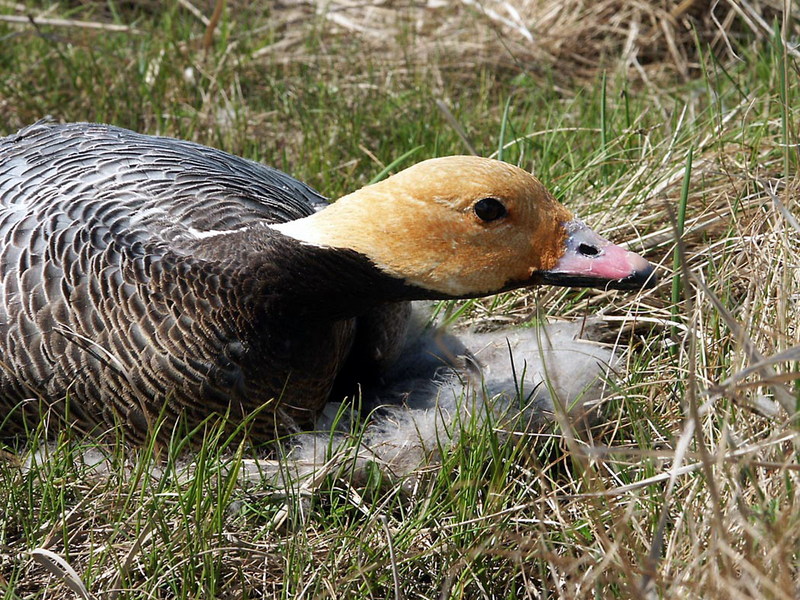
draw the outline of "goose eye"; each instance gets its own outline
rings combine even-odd
[[[486,222],[491,222],[503,217],[507,214],[506,208],[500,200],[493,198],[484,198],[475,203],[473,208],[476,215],[482,220]]]

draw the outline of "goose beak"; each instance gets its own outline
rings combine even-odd
[[[542,282],[551,285],[608,289],[632,290],[655,287],[657,280],[654,266],[641,256],[614,244],[598,235],[577,218],[563,225],[567,232],[564,254],[552,269],[539,272]]]

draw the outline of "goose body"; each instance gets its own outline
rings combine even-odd
[[[0,432],[15,431],[44,419],[100,435],[121,425],[134,440],[142,440],[160,417],[165,437],[181,419],[191,428],[214,414],[226,415],[234,425],[258,409],[249,433],[256,439],[268,439],[310,423],[345,376],[357,380],[386,366],[401,346],[410,299],[468,297],[543,282],[639,287],[652,270],[646,261],[599,238],[579,224],[528,173],[496,161],[460,157],[422,168],[425,163],[328,205],[323,197],[306,185],[275,169],[189,142],[143,135],[110,126],[36,124],[0,141],[0,416]],[[460,171],[469,175],[451,189],[446,181]],[[496,205],[477,207],[483,198],[503,201],[500,217]]]

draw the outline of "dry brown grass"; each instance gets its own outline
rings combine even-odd
[[[364,2],[357,0],[287,0],[263,5],[232,0],[226,4],[231,14],[268,16],[261,26],[247,29],[247,21],[235,22],[233,35],[269,32],[275,41],[254,49],[253,57],[288,64],[303,64],[324,54],[332,61],[351,61],[352,53],[341,51],[340,44],[357,46],[366,58],[389,69],[387,76],[402,76],[404,70],[431,67],[454,71],[483,66],[536,73],[550,70],[563,83],[574,82],[576,77],[594,78],[598,70],[620,67],[647,79],[676,73],[685,79],[699,75],[697,42],[708,45],[711,53],[723,61],[737,57],[733,47],[743,40],[762,40],[772,35],[774,21],[780,22],[785,4],[792,12],[793,28],[800,13],[796,4],[782,0],[684,0],[680,2],[608,0],[429,0],[425,1],[387,0]],[[79,2],[82,19],[63,18],[52,9],[29,9],[23,4],[5,0],[0,4],[14,11],[2,19],[22,24],[31,19],[39,24],[110,31],[128,31],[147,36],[147,31],[113,21],[114,14],[158,14],[162,3],[145,1],[123,3],[111,12],[105,2]],[[178,3],[207,28],[214,11],[205,4],[182,0]],[[205,47],[207,33],[220,34],[214,25],[185,42],[188,46]],[[307,43],[309,27],[319,33],[319,46],[311,49]],[[226,5],[219,0],[210,6]]]
[[[719,0],[685,0],[681,2],[608,0],[517,0],[513,2],[497,0],[475,0],[414,2],[391,0],[367,3],[354,0],[280,2],[272,12],[271,26],[277,34],[275,43],[259,49],[255,54],[286,63],[308,61],[309,54],[303,43],[302,24],[314,23],[326,33],[323,47],[338,39],[358,44],[375,62],[391,65],[393,74],[404,68],[434,65],[442,69],[459,70],[484,66],[537,73],[551,70],[561,83],[574,82],[576,77],[595,78],[599,69],[622,67],[646,79],[673,74],[686,78],[698,76],[697,41],[707,45],[722,61],[735,56],[730,40],[763,39],[772,35],[772,23],[782,15],[784,0],[745,1]],[[790,7],[796,18],[800,11],[796,5]]]

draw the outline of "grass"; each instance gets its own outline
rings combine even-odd
[[[0,598],[189,598],[332,597],[377,598],[795,598],[800,588],[799,458],[795,420],[797,356],[758,366],[762,360],[798,345],[798,233],[781,208],[796,215],[798,199],[798,99],[797,15],[783,15],[766,1],[760,9],[768,27],[758,25],[750,3],[738,2],[739,14],[715,13],[723,29],[711,27],[706,14],[651,29],[640,5],[625,23],[641,24],[639,61],[624,59],[622,27],[608,1],[575,5],[587,23],[590,12],[604,10],[605,34],[577,27],[564,10],[529,43],[487,11],[502,6],[461,3],[445,8],[384,5],[357,13],[333,2],[328,13],[309,4],[231,3],[204,49],[205,24],[181,3],[59,3],[42,16],[130,26],[123,31],[0,22],[0,135],[49,114],[64,120],[106,121],[141,131],[192,139],[280,167],[335,198],[385,172],[431,156],[468,152],[468,146],[532,170],[572,209],[615,240],[626,240],[663,268],[660,287],[641,294],[551,289],[518,292],[448,308],[462,322],[518,322],[546,314],[577,318],[600,311],[622,325],[618,343],[629,348],[625,373],[605,398],[605,421],[590,445],[554,434],[505,436],[488,424],[465,423],[461,440],[435,463],[397,481],[375,469],[358,478],[346,460],[301,483],[251,473],[258,468],[243,448],[229,446],[212,430],[190,467],[170,454],[166,461],[153,449],[108,448],[108,473],[99,474],[82,463],[84,443],[65,434],[41,462],[20,469],[27,453],[8,447],[0,457]],[[26,14],[13,2],[0,2],[0,15]],[[48,549],[76,570],[71,576],[57,560],[35,550]],[[34,432],[28,450],[44,442]],[[684,234],[676,245],[675,224]]]

